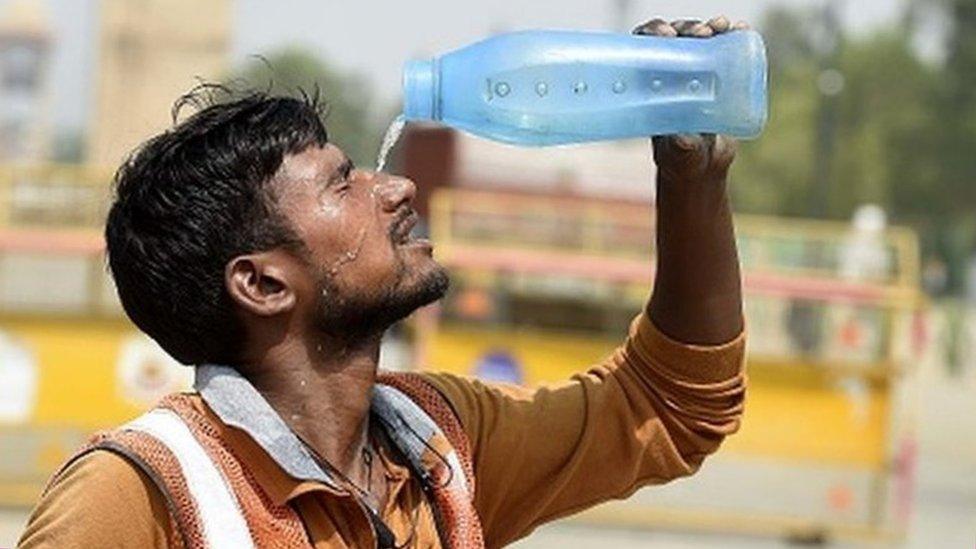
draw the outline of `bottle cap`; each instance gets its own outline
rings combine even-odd
[[[436,120],[436,84],[435,63],[431,60],[425,61],[407,61],[403,71],[404,117],[409,120]]]

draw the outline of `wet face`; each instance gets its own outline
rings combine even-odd
[[[307,252],[305,264],[294,285],[299,308],[317,328],[339,337],[357,337],[379,332],[416,309],[442,297],[448,286],[447,272],[432,258],[430,241],[410,236],[419,219],[411,204],[416,188],[411,180],[386,174],[356,169],[340,149],[329,144],[286,158],[273,183],[281,210],[305,245]]]

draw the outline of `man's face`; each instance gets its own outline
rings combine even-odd
[[[415,186],[410,180],[386,174],[354,169],[345,154],[336,146],[329,144],[321,148],[314,147],[285,159],[274,181],[279,207],[307,248],[308,263],[295,289],[300,307],[309,312],[316,327],[338,337],[356,337],[380,331],[418,308],[442,297],[448,286],[447,272],[432,259],[432,248],[427,240],[410,237],[410,231],[419,219],[411,204],[415,194]]]

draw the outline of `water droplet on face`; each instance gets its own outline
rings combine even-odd
[[[663,89],[663,81],[660,79],[654,79],[651,84],[651,87],[652,91],[657,92],[661,92]]]
[[[498,96],[503,97],[507,96],[511,90],[510,86],[505,82],[498,82],[495,86],[495,92]]]
[[[626,91],[627,85],[621,80],[617,80],[619,81],[614,82],[612,86],[612,91],[617,94],[620,94]]]
[[[698,93],[701,89],[702,86],[700,80],[694,79],[689,82],[688,86],[688,90],[692,93]]]
[[[354,247],[339,256],[332,266],[327,272],[330,276],[336,276],[341,268],[350,263],[357,260],[363,248],[367,234],[367,228],[371,227],[375,217],[371,217],[367,226],[362,228],[359,233],[357,243]],[[335,296],[340,299],[342,296]]]
[[[544,82],[538,82],[535,87],[536,93],[541,97],[547,95],[548,91],[548,85]]]
[[[580,81],[573,86],[573,90],[575,94],[579,95],[585,93],[588,88],[586,82]]]

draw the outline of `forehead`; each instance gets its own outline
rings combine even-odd
[[[283,160],[281,167],[276,175],[276,179],[298,181],[316,179],[327,176],[334,172],[345,159],[345,154],[336,146],[330,143],[322,147],[313,146],[300,153],[286,156]]]

